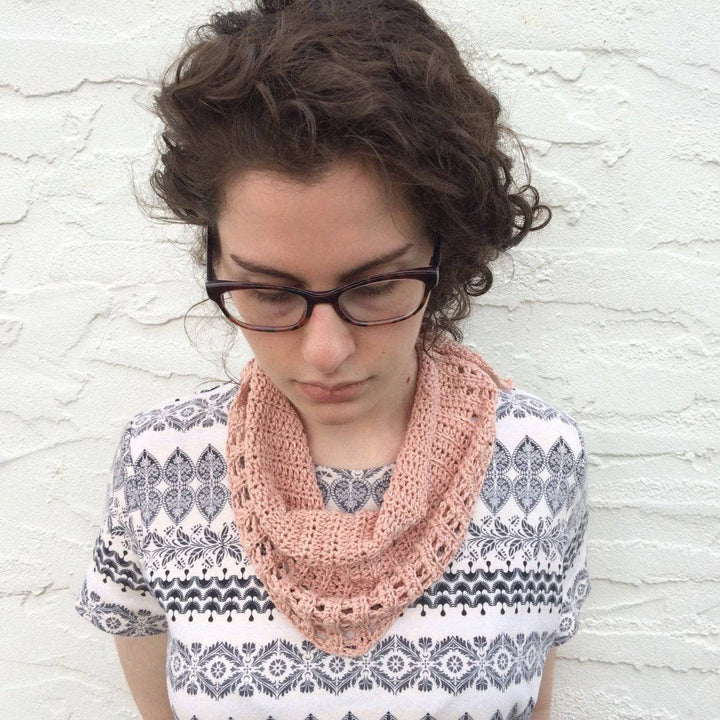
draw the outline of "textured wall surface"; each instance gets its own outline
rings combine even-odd
[[[568,411],[581,424],[587,445],[591,506],[589,563],[592,585],[578,636],[558,650],[553,719],[676,720],[720,718],[720,537],[719,529],[720,325],[718,317],[720,250],[720,6],[707,0],[678,4],[669,0],[520,2],[438,0],[427,4],[472,55],[475,68],[499,94],[509,120],[529,148],[534,180],[554,209],[554,221],[497,263],[495,286],[480,302],[465,335],[502,374]],[[133,413],[224,376],[216,357],[223,338],[190,316],[186,338],[182,317],[193,302],[202,299],[201,276],[183,253],[189,237],[181,228],[148,222],[134,203],[132,176],[142,188],[151,164],[155,123],[147,110],[156,76],[180,45],[185,29],[223,6],[188,0],[61,1],[3,0],[0,33],[0,346],[1,479],[0,610],[2,617],[0,704],[3,719],[48,718],[82,720],[137,718],[110,638],[77,617],[72,607],[100,520],[106,478],[122,427]],[[237,347],[233,368],[241,368],[247,349]]]

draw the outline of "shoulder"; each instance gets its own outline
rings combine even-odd
[[[585,442],[583,433],[577,421],[558,403],[521,388],[515,388],[508,390],[499,389],[496,408],[496,443],[506,446],[531,452],[535,448],[541,449],[544,455],[558,457],[572,457],[584,470],[585,456]]]
[[[585,454],[584,439],[578,423],[560,404],[523,388],[515,387],[511,378],[501,376],[487,361],[473,344],[459,342],[445,338],[436,344],[434,351],[445,371],[455,376],[457,372],[467,372],[468,364],[490,377],[497,389],[496,408],[496,436],[499,442],[528,452],[534,446],[541,447],[546,454],[551,447],[555,453],[565,454],[568,450],[583,463]]]
[[[506,478],[516,491],[516,500],[525,514],[540,506],[541,495],[545,497],[547,507],[554,517],[563,507],[573,525],[581,524],[587,511],[587,459],[584,435],[575,419],[559,405],[524,389],[499,390],[496,413],[496,435],[491,465],[493,472]],[[492,483],[483,491],[490,497],[494,487]],[[503,504],[495,497],[496,503],[490,508],[496,510]]]
[[[547,429],[573,429],[581,435],[580,427],[574,418],[558,403],[521,388],[513,388],[509,390],[499,389],[496,410],[496,422],[506,427],[527,427]]]
[[[114,461],[112,485],[107,502],[114,503],[126,514],[134,518],[134,532],[140,535],[143,528],[149,529],[163,506],[176,525],[188,517],[194,503],[206,519],[213,519],[222,509],[227,494],[217,486],[226,471],[225,452],[228,413],[238,385],[231,381],[158,403],[136,414],[127,425]],[[194,478],[203,486],[196,498],[188,485]]]
[[[436,351],[439,355],[445,357],[445,365],[451,368],[454,374],[456,368],[462,372],[465,363],[471,363],[491,378],[497,388],[496,417],[498,432],[509,433],[527,433],[541,436],[561,432],[570,437],[574,436],[576,446],[583,444],[582,434],[576,421],[565,409],[551,400],[524,389],[515,387],[511,377],[503,378],[483,357],[475,346],[447,340],[438,344]]]
[[[239,386],[234,382],[228,381],[206,389],[200,390],[160,402],[136,414],[128,423],[127,432],[132,440],[145,439],[175,440],[180,437],[210,431],[225,431],[227,424],[228,411]]]

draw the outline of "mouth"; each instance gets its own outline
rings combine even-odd
[[[349,400],[356,396],[366,385],[367,379],[355,382],[338,384],[330,386],[312,383],[308,383],[298,382],[298,385],[304,394],[317,402],[341,402]]]
[[[329,392],[333,392],[345,387],[361,384],[364,380],[359,380],[357,381],[352,381],[344,383],[340,383],[333,385],[325,385],[320,383],[308,382],[300,382],[301,385],[316,387],[324,391]]]

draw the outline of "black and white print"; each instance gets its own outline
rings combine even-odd
[[[384,637],[360,658],[334,657],[312,645],[278,611],[240,544],[232,513],[226,466],[227,413],[238,386],[227,383],[156,407],[135,416],[122,433],[110,471],[102,527],[94,545],[93,558],[76,600],[76,610],[99,629],[111,634],[138,636],[168,633],[167,675],[173,712],[178,720],[252,717],[267,720],[296,720],[298,708],[307,709],[304,720],[512,720],[531,717],[548,649],[568,641],[578,630],[580,609],[591,588],[586,566],[588,517],[585,446],[581,431],[572,418],[534,395],[517,390],[498,392],[496,441],[467,535],[443,575],[409,605]],[[327,510],[351,513],[380,507],[392,478],[393,464],[359,471],[316,465],[316,479]]]

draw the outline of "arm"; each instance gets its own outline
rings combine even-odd
[[[530,720],[549,720],[552,694],[554,664],[557,647],[553,645],[548,652],[543,672],[537,702]]]
[[[115,636],[115,643],[122,668],[130,690],[143,720],[173,720],[174,716],[168,699],[165,670],[167,633],[137,637]]]

